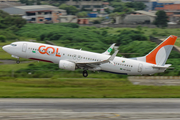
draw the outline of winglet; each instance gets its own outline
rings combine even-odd
[[[117,54],[119,50],[116,50],[111,57],[108,58],[108,61],[113,64],[115,63],[113,61]]]
[[[103,53],[101,54],[109,55],[114,47],[116,43],[114,43]]]

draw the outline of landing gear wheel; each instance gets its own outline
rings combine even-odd
[[[88,73],[85,69],[83,72],[83,76],[86,77],[88,76]]]
[[[21,62],[18,60],[15,62],[18,64]]]

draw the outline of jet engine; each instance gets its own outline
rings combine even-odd
[[[59,68],[62,69],[73,71],[75,70],[76,64],[75,63],[64,60],[60,60],[59,63]]]

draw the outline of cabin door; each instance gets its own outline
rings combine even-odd
[[[27,48],[27,43],[23,43],[22,50],[22,52],[26,52]]]
[[[138,72],[142,72],[143,66],[143,64],[141,62],[138,67]]]

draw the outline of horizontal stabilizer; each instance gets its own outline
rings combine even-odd
[[[165,64],[165,66],[161,66],[157,65],[151,66],[154,68],[166,69],[172,65],[170,64]]]

